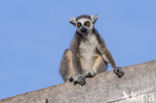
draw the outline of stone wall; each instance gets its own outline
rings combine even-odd
[[[124,70],[125,74],[122,78],[118,78],[112,71],[101,73],[92,78],[87,79],[87,84],[83,86],[78,85],[74,86],[73,84],[68,82],[63,84],[58,85],[35,91],[8,98],[6,99],[0,100],[0,103],[156,103],[156,61],[151,61],[146,63],[130,66],[124,67]]]

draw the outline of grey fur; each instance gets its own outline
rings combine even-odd
[[[107,65],[107,63],[110,63],[112,67],[113,69],[114,67],[114,73],[117,74],[118,77],[122,77],[124,74],[124,73],[121,68],[116,66],[115,61],[114,61],[112,56],[108,49],[107,49],[103,39],[102,39],[97,31],[93,26],[92,30],[89,31],[85,33],[82,33],[77,30],[73,39],[71,43],[70,48],[65,51],[61,62],[60,69],[60,73],[65,81],[69,80],[70,81],[74,81],[74,84],[78,84],[83,85],[86,83],[85,80],[85,78],[89,77],[93,77],[95,74],[106,71]],[[77,16],[76,21],[79,20],[86,18],[89,19],[91,19],[94,17],[86,15],[82,15],[78,17]],[[94,16],[95,17],[94,20],[92,20],[92,24],[90,25],[94,25],[94,22],[96,22],[97,18],[98,17]],[[71,20],[75,20],[76,19],[73,19]]]

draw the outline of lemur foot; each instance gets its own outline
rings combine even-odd
[[[70,77],[69,80],[71,83],[73,80],[74,84],[74,85],[79,84],[82,86],[86,84],[85,77],[84,75],[77,75],[79,76]]]
[[[114,72],[120,79],[124,74],[124,72],[121,67],[117,67],[115,69],[114,67]]]
[[[86,76],[84,77],[91,78],[96,75],[96,71],[92,69],[84,75]]]
[[[73,77],[69,77],[69,79],[68,79],[71,83],[73,81]]]

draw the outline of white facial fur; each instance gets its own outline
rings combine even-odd
[[[82,18],[78,20],[77,23],[82,23],[80,24],[82,25],[79,29],[76,24],[77,30],[78,32],[82,34],[83,34],[81,31],[82,27],[86,28],[89,34],[89,32],[91,32],[94,26],[94,25],[90,19],[86,18]],[[89,27],[84,25],[85,21],[86,22],[89,21],[90,22],[90,26]]]
[[[79,22],[83,25],[81,26],[85,27],[86,30],[87,28],[87,33],[90,33],[92,30],[96,21],[97,21],[98,17],[97,15],[94,15],[89,17],[91,17],[91,19],[86,18],[82,18],[77,21],[76,18],[71,18],[69,19],[70,23],[74,25],[75,27],[76,25],[77,30],[80,34],[84,34],[81,32],[81,28],[83,27],[80,27],[78,29],[77,24]],[[90,22],[90,26],[89,27],[85,26],[84,25],[84,24],[87,20],[88,21]],[[83,15],[82,14],[82,16],[83,16]]]

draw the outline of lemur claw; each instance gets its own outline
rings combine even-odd
[[[114,69],[114,73],[120,78],[124,75],[124,72],[121,67],[117,67]]]
[[[86,73],[85,77],[91,78],[96,75],[96,71],[92,69],[87,73]]]

